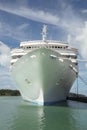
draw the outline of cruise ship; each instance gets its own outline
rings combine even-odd
[[[18,88],[20,92],[23,99],[30,102],[40,105],[49,105],[62,101],[66,100],[67,96],[68,95],[73,84],[78,74],[78,63],[77,59],[78,51],[77,49],[72,47],[66,42],[50,40],[47,40],[46,36],[47,32],[47,27],[48,26],[44,25],[42,31],[42,40],[26,41],[20,43],[20,47],[18,48],[12,49],[11,52],[12,59],[11,60],[11,73],[12,77]]]

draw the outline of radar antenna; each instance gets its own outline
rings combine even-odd
[[[47,25],[43,25],[42,32],[42,40],[45,41],[46,41],[47,29]]]

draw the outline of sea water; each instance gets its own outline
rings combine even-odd
[[[21,97],[20,96],[18,97],[12,96],[6,97],[0,97],[0,130],[87,130],[87,104],[85,103],[78,102],[74,101],[68,101],[57,104],[55,104],[52,106],[38,106],[28,102],[23,101]]]

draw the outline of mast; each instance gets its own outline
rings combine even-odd
[[[42,32],[42,40],[45,41],[46,41],[47,29],[47,25],[43,25]]]

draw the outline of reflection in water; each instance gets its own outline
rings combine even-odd
[[[38,109],[38,113],[39,121],[38,119],[39,123],[39,129],[42,130],[45,128],[45,122],[46,124],[45,119],[44,107],[40,107],[40,109]]]
[[[58,130],[56,129],[63,130],[82,130],[84,125],[84,130],[87,129],[86,123],[86,120],[84,120],[85,122],[82,122],[82,121],[84,118],[84,114],[86,109],[85,109],[80,108],[80,106],[85,106],[85,108],[87,107],[87,105],[81,105],[81,103],[73,102],[69,101],[71,102],[66,102],[58,104],[55,105],[57,106],[44,106],[46,107],[40,106],[35,106],[31,104],[28,104],[24,102],[24,104],[20,104],[18,113],[19,117],[18,115],[18,120],[16,121],[17,125],[15,123],[16,127],[16,130],[24,130],[25,128],[29,129],[30,128],[33,130]],[[20,121],[20,123],[17,122]],[[75,109],[74,107],[75,104]],[[18,125],[19,124],[21,125]]]
[[[45,124],[45,117],[44,108],[46,107],[40,106],[36,106],[32,104],[30,104],[26,102],[22,102],[18,107],[18,109],[17,114],[18,112],[17,116],[18,114],[18,119],[14,121],[14,126],[12,127],[16,128],[13,130],[23,130],[27,129],[36,130],[44,130],[46,122]],[[14,127],[15,126],[17,127]]]
[[[6,97],[2,99],[0,99],[1,108],[0,106],[0,114],[1,112],[0,119],[0,130],[83,130],[81,129],[87,130],[87,122],[86,124],[87,116],[87,104],[83,103],[81,103],[70,101],[61,103],[54,106],[36,106],[32,104],[25,102],[23,102],[20,98],[16,97],[14,98],[16,99],[9,97],[7,100]]]

